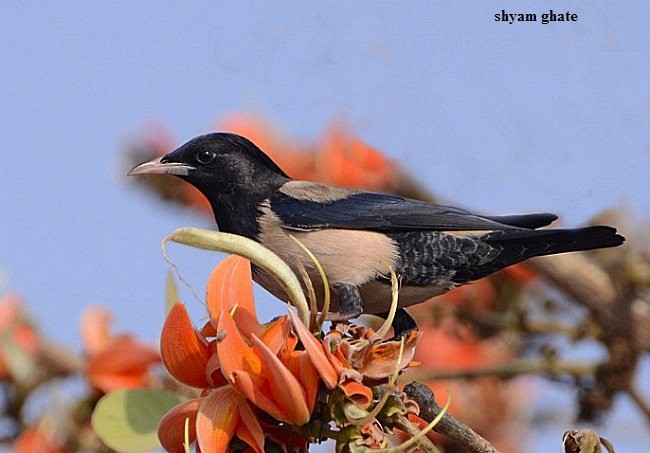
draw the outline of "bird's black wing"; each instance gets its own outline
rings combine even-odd
[[[546,225],[558,218],[552,214],[537,214],[510,216],[480,216],[458,208],[428,203],[392,195],[368,192],[350,191],[333,199],[323,198],[318,190],[322,189],[323,185],[314,183],[314,198],[310,199],[308,190],[302,185],[299,197],[293,196],[290,190],[276,192],[269,200],[271,209],[287,228],[307,229],[330,228],[361,229],[386,232],[413,231],[459,231],[498,230],[524,228],[531,229]]]

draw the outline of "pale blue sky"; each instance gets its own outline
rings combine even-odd
[[[180,142],[211,129],[215,118],[233,111],[254,111],[273,121],[289,137],[313,139],[333,120],[344,119],[354,132],[398,161],[424,185],[452,202],[492,214],[538,211],[558,212],[566,225],[578,226],[600,211],[623,203],[643,219],[650,220],[650,3],[643,1],[562,2],[562,7],[580,15],[577,23],[503,25],[492,18],[500,10],[543,13],[558,2],[297,2],[0,2],[0,147],[2,166],[0,185],[0,288],[19,291],[49,337],[78,348],[77,318],[84,306],[98,302],[114,308],[117,328],[136,331],[144,338],[155,342],[163,319],[163,284],[167,265],[161,258],[159,239],[181,225],[212,226],[203,218],[162,205],[124,181],[118,154],[124,141],[143,124],[155,119],[167,123]],[[199,293],[217,256],[173,246],[171,253]],[[282,306],[264,296],[268,308],[263,316],[281,313]],[[202,313],[195,301],[194,314]]]

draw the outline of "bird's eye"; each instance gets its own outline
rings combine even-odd
[[[214,152],[207,150],[206,150],[199,152],[196,156],[196,158],[199,163],[206,164],[210,162],[215,158],[216,154]]]

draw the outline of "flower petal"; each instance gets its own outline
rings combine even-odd
[[[113,337],[104,350],[99,353],[90,356],[86,365],[86,375],[91,385],[105,393],[116,389],[141,387],[145,386],[148,379],[148,369],[152,364],[160,362],[161,358],[157,350],[150,346],[139,342],[128,335]]]
[[[262,368],[260,360],[249,345],[245,341],[242,337],[233,318],[229,312],[223,312],[219,320],[218,329],[218,335],[220,339],[218,342],[217,351],[223,375],[228,378],[235,371],[242,371],[256,375],[260,375]]]
[[[239,393],[256,406],[278,420],[283,420],[286,416],[285,412],[279,407],[277,403],[272,397],[270,389],[265,379],[260,375],[256,375],[242,371],[233,371],[229,376],[233,388]]]
[[[322,343],[316,339],[292,310],[288,311],[295,331],[302,343],[309,356],[312,363],[323,380],[328,389],[332,389],[336,387],[338,383],[338,374],[332,365],[325,352]]]
[[[112,319],[112,314],[106,309],[95,305],[84,310],[81,316],[80,327],[82,339],[86,352],[91,355],[98,353],[104,349],[107,345],[111,336],[110,330],[110,326]]]
[[[241,397],[229,386],[225,386],[212,391],[208,396],[204,398],[198,410],[196,418],[196,435],[197,443],[202,452],[225,452],[240,420],[238,404]]]
[[[291,324],[288,316],[282,316],[269,323],[259,336],[259,339],[271,349],[276,354],[285,346],[291,330]]]
[[[415,348],[422,331],[413,331],[406,340],[400,364],[397,363],[400,349],[400,342],[395,340],[387,341],[371,346],[369,352],[364,359],[363,364],[356,368],[365,378],[379,380],[390,376],[394,373],[396,368],[402,369],[406,367],[412,359],[415,353]]]
[[[157,432],[158,438],[163,448],[167,451],[173,453],[185,453],[184,445],[185,439],[185,427],[186,419],[189,419],[189,439],[190,443],[194,442],[196,437],[196,424],[197,412],[203,401],[203,398],[196,398],[181,403],[175,406],[164,415],[159,424]]]
[[[346,378],[338,385],[343,391],[347,398],[351,400],[358,406],[365,409],[369,406],[373,399],[372,391],[370,388],[355,380],[350,378]]]
[[[312,363],[307,352],[303,350],[297,351],[286,352],[281,355],[280,359],[296,378],[304,389],[309,412],[313,411],[316,401],[320,384],[320,377],[317,370]]]
[[[238,438],[245,442],[258,453],[264,453],[264,448],[265,440],[264,433],[248,402],[244,398],[240,398],[238,404],[241,421],[238,425],[236,430],[236,434]]]
[[[270,388],[271,392],[279,407],[286,413],[286,417],[281,420],[290,422],[297,425],[302,425],[309,421],[310,416],[310,412],[307,406],[305,391],[296,378],[279,359],[260,339],[253,335],[253,350],[260,358],[263,368],[263,374],[267,381]]]
[[[210,318],[213,324],[217,325],[222,312],[231,311],[234,305],[238,305],[233,316],[239,329],[247,338],[252,332],[259,336],[264,328],[257,321],[254,303],[251,272],[249,260],[235,255],[230,255],[215,267],[209,278],[206,294],[206,302]]]
[[[317,157],[317,167],[321,173],[320,178],[334,184],[349,187],[358,187],[367,189],[378,190],[388,188],[395,175],[395,166],[383,154],[369,146],[359,139],[353,137],[341,125],[334,125],[326,134],[322,149]]]
[[[209,387],[205,374],[210,354],[209,346],[205,339],[197,333],[192,324],[184,305],[177,302],[170,311],[162,328],[160,343],[162,359],[167,369],[174,378],[187,385],[199,388]]]
[[[342,351],[342,347],[338,347],[332,352],[327,352],[330,351],[326,348],[325,350],[329,360],[332,365],[336,371],[340,374],[342,368],[350,368],[351,364],[350,363]]]
[[[199,329],[199,334],[205,338],[212,337],[216,337],[217,334],[216,329],[216,325],[212,324],[212,320],[208,320],[200,330]]]
[[[210,387],[215,388],[228,384],[228,381],[225,377],[221,371],[221,364],[218,355],[216,352],[211,355],[206,368],[206,377],[210,385]]]

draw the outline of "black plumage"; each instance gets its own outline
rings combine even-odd
[[[325,202],[306,200],[300,200],[281,192],[277,192],[270,197],[272,209],[288,224],[300,228],[331,228],[364,229],[385,232],[410,231],[479,230],[500,229],[505,225],[514,227],[535,228],[547,225],[558,218],[554,215],[545,213],[515,216],[479,216],[458,208],[434,204],[393,195],[350,190],[344,198]]]
[[[500,216],[483,216],[458,208],[433,204],[393,195],[367,192],[311,182],[293,180],[249,140],[233,134],[213,133],[195,138],[164,157],[135,167],[129,174],[167,173],[180,177],[200,190],[210,202],[219,230],[249,237],[262,243],[293,265],[299,260],[314,278],[318,279],[311,260],[289,239],[289,234],[296,236],[316,255],[329,278],[334,294],[334,308],[338,310],[338,320],[358,316],[361,312],[382,313],[390,305],[390,267],[401,276],[400,307],[415,304],[534,256],[617,246],[625,240],[612,227],[598,226],[575,229],[537,229],[551,223],[558,217],[548,213]],[[256,270],[253,277],[278,297],[285,297],[283,291],[266,275]]]

